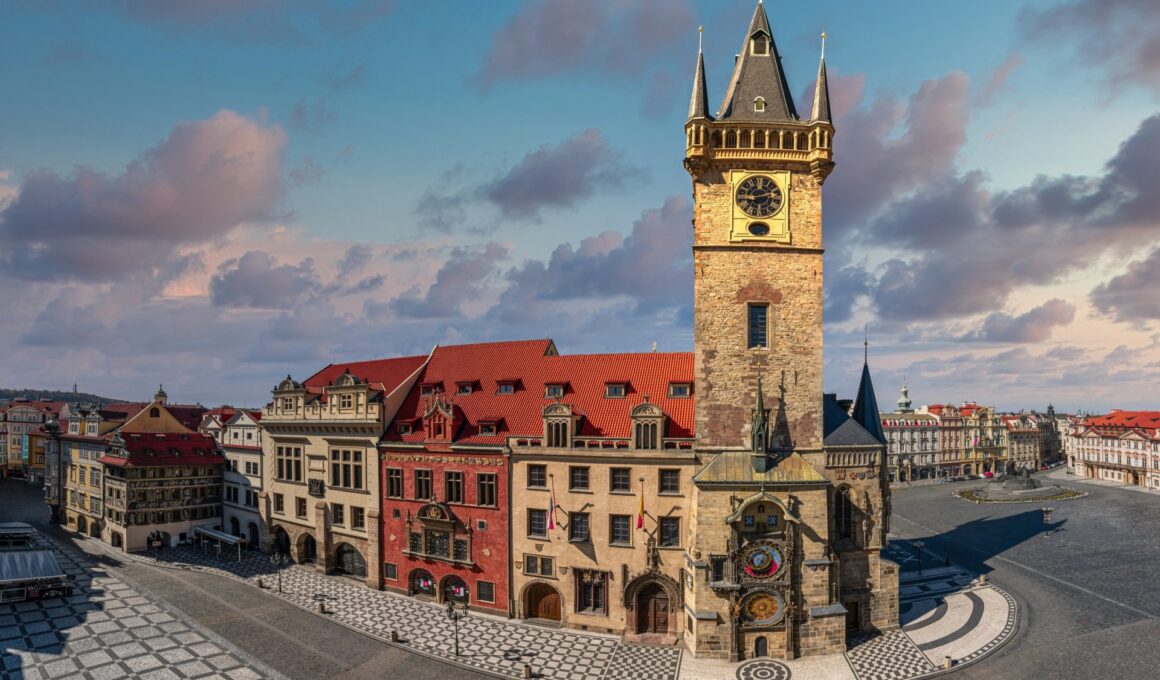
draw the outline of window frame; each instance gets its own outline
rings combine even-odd
[[[591,478],[589,466],[569,466],[568,481],[568,487],[569,491],[591,492]],[[583,478],[581,486],[577,482],[577,475],[582,475]]]
[[[534,508],[527,508],[527,520],[526,533],[528,538],[535,538],[548,539],[548,512],[546,509]],[[543,533],[533,533],[534,529],[533,517],[542,518],[540,521],[542,523]]]
[[[766,302],[748,302],[747,306],[746,327],[747,349],[754,350],[770,350],[770,304]],[[762,319],[758,321],[754,316],[759,310],[763,315]],[[760,338],[757,337],[758,323],[760,323]]]
[[[659,548],[681,548],[680,525],[680,516],[664,516],[659,518],[658,517],[657,544]],[[670,525],[675,524],[674,535],[675,542],[666,542],[665,529],[666,531],[666,525]]]
[[[682,486],[680,476],[681,472],[679,468],[662,468],[658,470],[658,495],[664,495],[677,496],[682,495]],[[676,484],[675,490],[666,489],[665,485],[666,475],[670,480],[675,478]]]
[[[609,492],[616,494],[632,494],[632,484],[631,467],[612,467],[609,473]],[[625,479],[626,484],[622,488],[618,488],[616,484],[617,480],[617,475],[623,471]]]
[[[591,517],[589,513],[585,512],[569,512],[569,521],[568,528],[569,542],[574,543],[591,543]]]

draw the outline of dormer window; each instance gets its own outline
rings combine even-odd
[[[341,409],[348,409],[353,408],[353,395],[347,394],[343,394],[339,396],[339,405]]]
[[[607,383],[605,397],[608,398],[624,398],[626,393],[626,383]]]
[[[283,411],[284,410],[290,411],[294,410],[294,397],[283,397],[281,402]]]
[[[758,56],[768,56],[769,52],[769,37],[763,34],[759,34],[752,37],[751,42],[751,54]]]
[[[754,101],[754,111],[760,113],[765,111],[765,101],[763,97],[757,97]]]
[[[473,383],[469,382],[461,382],[457,384],[456,394],[460,395],[464,395],[471,394],[473,390]]]
[[[399,435],[406,435],[411,434],[413,430],[413,426],[411,422],[407,422],[405,423],[401,422],[396,425]]]
[[[669,388],[669,398],[688,398],[691,394],[691,383],[670,383]]]
[[[545,396],[548,398],[562,398],[564,395],[564,384],[547,384],[545,388]]]
[[[500,380],[497,385],[497,394],[514,394],[516,387],[517,380]]]
[[[426,397],[435,395],[442,392],[442,388],[441,383],[425,383],[420,386],[420,395]]]
[[[486,436],[493,436],[497,434],[497,423],[494,421],[481,421],[479,427],[479,434]]]

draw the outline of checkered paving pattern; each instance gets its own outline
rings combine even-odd
[[[1008,607],[1008,615],[1006,623],[1000,634],[979,649],[963,658],[955,660],[956,667],[967,664],[982,658],[1003,644],[1014,634],[1017,622],[1017,604],[1010,594],[990,584],[988,587],[1001,594],[1006,600]]]
[[[66,598],[17,603],[0,609],[0,679],[107,680],[126,678],[147,678],[151,680],[180,680],[190,678],[228,678],[232,680],[267,678],[282,680],[280,675],[207,630],[183,620],[165,604],[119,580],[100,567],[99,563],[85,555],[40,539],[45,547],[55,548],[59,564],[74,583],[74,595]]]
[[[903,631],[896,631],[869,638],[862,638],[850,641],[852,648],[845,654],[851,669],[859,680],[900,680],[917,677],[936,670],[935,666],[918,648]]]
[[[397,632],[402,643],[413,651],[504,676],[522,679],[524,664],[530,664],[537,677],[556,680],[672,680],[677,677],[681,658],[680,648],[625,644],[617,637],[583,633],[487,617],[470,615],[458,622],[459,656],[454,656],[454,627],[443,606],[383,591],[374,591],[355,579],[320,574],[312,568],[296,565],[277,569],[266,554],[244,552],[242,561],[225,551],[219,559],[215,551],[186,546],[162,551],[161,560],[166,566],[211,572],[255,583],[260,575],[269,593],[310,611],[316,611],[322,602],[331,618],[354,629],[388,640],[392,631]],[[276,592],[279,570],[282,582],[282,593]],[[131,556],[152,563],[152,556]]]

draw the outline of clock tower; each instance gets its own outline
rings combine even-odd
[[[699,53],[686,126],[685,166],[691,177],[694,203],[694,342],[696,454],[701,468],[694,478],[686,588],[686,643],[695,655],[735,660],[764,655],[783,658],[843,652],[846,630],[887,630],[897,627],[897,568],[879,559],[889,502],[883,441],[823,397],[823,283],[822,186],[834,167],[832,145],[834,134],[823,53],[810,112],[804,117],[797,112],[765,9],[759,2],[746,32],[720,107],[714,113],[709,107],[703,55]],[[876,408],[863,419],[867,426],[878,418]]]

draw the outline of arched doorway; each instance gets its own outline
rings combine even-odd
[[[280,554],[289,554],[291,545],[289,536],[283,527],[277,527],[275,531],[275,535],[273,543],[273,551]]]
[[[112,532],[111,537],[111,542],[113,547],[118,548],[123,547],[123,542],[122,535],[118,532]]]
[[[317,559],[317,544],[313,536],[309,533],[305,533],[298,539],[298,563],[314,563]]]
[[[754,657],[757,658],[768,656],[768,643],[766,637],[762,636],[756,638],[754,642]]]
[[[249,522],[247,528],[247,540],[250,548],[257,548],[260,544],[260,538],[258,526],[253,522]]]
[[[641,634],[650,633],[667,634],[669,624],[669,595],[660,584],[654,582],[644,585],[637,593],[635,605],[637,619],[636,632]]]
[[[241,536],[240,523],[237,517],[230,517],[230,531],[231,535],[237,536]]]
[[[87,534],[87,521],[86,517],[82,516],[77,517],[76,529],[79,533],[83,534]]]
[[[537,582],[528,586],[525,597],[525,618],[531,618],[557,621],[561,621],[561,599],[559,593],[551,586],[545,583]]]
[[[336,548],[334,568],[336,573],[365,578],[367,574],[367,569],[365,561],[360,553],[352,546],[346,543],[342,543]]]
[[[90,525],[89,536],[96,538],[100,538],[101,534],[101,529],[99,524],[97,521],[93,521]]]
[[[441,601],[446,602],[465,603],[469,602],[469,594],[466,583],[459,576],[451,575],[444,578],[440,591],[441,595]]]
[[[408,580],[409,586],[409,594],[414,596],[435,598],[436,594],[436,584],[435,580],[429,572],[423,569],[416,569],[411,572]]]

